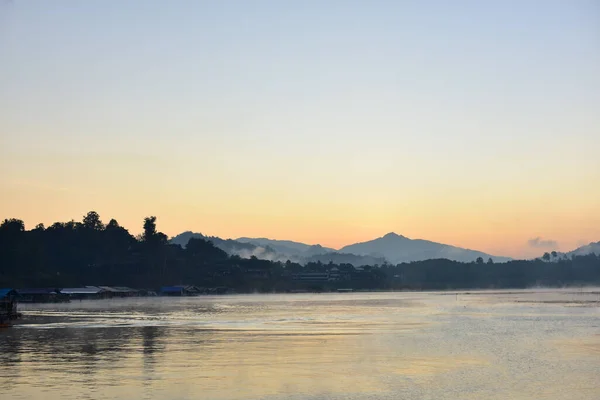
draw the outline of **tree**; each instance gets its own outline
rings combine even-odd
[[[551,255],[553,259],[557,258],[558,255],[556,251],[552,251],[551,254]]]
[[[545,261],[549,261],[550,259],[550,254],[547,252],[546,251],[542,257],[543,260]]]
[[[344,287],[360,289],[447,289],[492,287],[503,288],[523,288],[538,284],[557,286],[586,283],[593,285],[600,285],[600,257],[595,255],[567,257],[559,252],[556,257],[561,262],[545,264],[540,258],[534,260],[517,260],[505,263],[494,263],[490,258],[484,267],[482,258],[465,263],[443,259],[418,261],[394,265],[384,264],[379,268],[365,266],[355,270],[351,263],[311,262],[304,266],[296,262],[278,263],[255,257],[248,259],[228,255],[207,239],[191,239],[186,249],[168,243],[166,235],[157,230],[156,217],[147,217],[144,221],[144,230],[137,240],[115,220],[111,219],[103,230],[96,230],[102,224],[96,213],[88,213],[82,222],[73,221],[50,223],[46,229],[41,225],[27,232],[23,221],[16,219],[0,220],[0,287],[64,287],[80,285],[84,283],[154,288],[172,284],[194,284],[209,288],[228,287],[238,291],[281,291],[301,289],[328,290]],[[293,278],[295,273],[323,272],[339,269],[339,281],[310,282]],[[550,261],[554,255],[552,251],[544,256]]]
[[[104,226],[100,218],[98,213],[94,211],[89,211],[84,217],[82,223],[85,228],[93,230],[100,230],[104,229]]]
[[[156,216],[145,217],[143,227],[144,231],[141,237],[142,241],[153,247],[157,248],[168,243],[168,237],[163,233],[157,231],[156,224]]]
[[[73,231],[76,230],[82,226],[82,224],[74,221],[75,220],[71,220],[65,223],[64,222],[64,227],[68,229]]]
[[[143,228],[144,232],[142,236],[143,240],[143,241],[148,242],[152,241],[155,237],[157,233],[156,224],[156,220],[157,220],[156,216],[149,216],[151,217],[146,217],[144,220]]]
[[[492,258],[490,258],[492,257],[488,258],[487,264],[489,265],[494,264],[494,262]]]
[[[114,219],[111,219],[107,225],[106,224],[106,228],[107,230],[112,229],[120,228],[120,226],[118,222]]]
[[[19,219],[11,218],[9,219],[5,219],[0,226],[0,230],[10,234],[12,233],[23,232],[25,231],[25,226],[23,221]]]
[[[221,249],[217,248],[212,242],[199,238],[191,238],[188,242],[186,247],[185,252],[190,258],[200,258],[206,261],[213,261],[224,260],[228,258],[227,253]]]
[[[66,224],[61,222],[56,222],[54,223],[47,229],[53,231],[57,231],[65,228],[66,226]]]

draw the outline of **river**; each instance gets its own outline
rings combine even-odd
[[[0,398],[5,399],[158,399],[162,400],[193,399],[235,400],[240,399],[282,400],[317,399],[537,399],[600,399],[600,289],[535,290],[511,291],[246,295],[182,298],[141,298],[121,300],[77,301],[65,304],[20,305],[24,321],[12,328],[0,330]]]

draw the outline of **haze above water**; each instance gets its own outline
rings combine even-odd
[[[96,301],[54,305],[22,305],[25,316],[22,325],[0,331],[0,385],[3,399],[269,399],[600,399],[600,289],[568,290],[509,291],[491,292],[264,295],[182,298],[166,298]]]

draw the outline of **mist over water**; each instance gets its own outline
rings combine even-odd
[[[530,291],[486,291],[417,293],[258,295],[182,298],[154,298],[74,302],[67,304],[22,305],[24,323],[0,332],[0,383],[2,399],[236,399],[565,399],[600,399],[598,376],[600,369],[600,289],[572,290],[538,289]]]

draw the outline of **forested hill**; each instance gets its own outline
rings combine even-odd
[[[146,217],[143,222],[143,234],[136,238],[113,218],[105,225],[96,212],[91,211],[79,221],[57,222],[47,227],[40,225],[26,231],[23,221],[16,219],[5,219],[0,226],[0,287],[72,287],[88,285],[127,286],[139,288],[156,288],[163,285],[188,284],[204,287],[227,287],[240,292],[254,291],[325,290],[340,288],[367,289],[519,288],[533,286],[600,285],[600,256],[593,254],[548,262],[539,260],[498,263],[480,258],[475,262],[464,263],[440,259],[435,259],[409,263],[362,266],[345,263],[340,259],[335,263],[309,262],[305,266],[291,262],[278,262],[229,255],[205,239],[192,237],[185,248],[168,242],[166,235],[157,230],[157,217]]]

